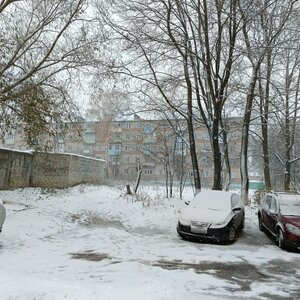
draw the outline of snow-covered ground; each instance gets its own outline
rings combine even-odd
[[[233,245],[206,244],[187,242],[178,237],[176,231],[177,216],[184,205],[179,199],[165,199],[161,190],[154,188],[144,188],[139,202],[125,195],[122,191],[114,188],[102,186],[78,186],[70,189],[49,191],[42,189],[27,188],[10,191],[0,191],[0,197],[6,202],[7,218],[0,236],[0,300],[23,299],[85,299],[151,300],[236,299],[300,299],[300,254],[281,250],[269,239],[257,229],[257,218],[255,209],[246,208],[246,230]],[[186,191],[185,200],[192,196],[192,191]]]

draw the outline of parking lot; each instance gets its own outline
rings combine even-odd
[[[1,299],[177,299],[300,299],[300,253],[283,251],[263,233],[258,230],[255,208],[246,208],[246,227],[235,243],[228,245],[196,243],[183,240],[176,233],[177,216],[183,204],[179,199],[165,199],[157,196],[159,191],[151,191],[153,202],[137,202],[125,196],[120,190],[106,187],[81,186],[66,190],[46,192],[39,189],[28,189],[12,191],[2,191],[0,197],[6,201],[7,219],[0,238],[0,257],[1,269],[0,273]]]

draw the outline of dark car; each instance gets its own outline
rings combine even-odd
[[[239,195],[233,192],[215,191],[202,191],[196,195],[182,211],[179,217],[177,228],[177,232],[181,237],[186,238],[205,240],[224,241],[232,242],[236,239],[238,231],[244,228],[244,207]]]
[[[275,237],[277,243],[280,248],[300,248],[300,193],[292,193],[284,192],[278,193],[274,192],[272,193],[267,193],[264,197],[259,208],[258,214],[259,228],[262,231],[266,231]]]

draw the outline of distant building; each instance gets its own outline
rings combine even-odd
[[[84,122],[70,125],[67,131],[53,136],[43,135],[37,142],[37,146],[46,146],[48,150],[55,152],[72,153],[103,159],[107,161],[107,170],[110,177],[134,179],[139,168],[143,168],[143,179],[158,182],[164,182],[166,178],[166,172],[174,174],[174,181],[178,180],[182,175],[187,182],[192,180],[192,166],[187,143],[188,139],[188,131],[172,127],[167,120],[149,120],[141,119],[137,114],[132,119],[112,121]],[[197,150],[200,173],[203,187],[211,187],[213,180],[213,161],[210,143],[210,138],[205,127],[198,126],[195,130],[195,139]],[[228,136],[228,150],[230,154],[231,181],[232,185],[240,185],[240,159],[239,155],[241,144],[241,133],[236,119],[227,119],[226,128]],[[24,134],[21,130],[7,133],[1,146],[7,148],[21,150],[29,149],[24,140]],[[224,181],[228,180],[228,171],[223,172]]]

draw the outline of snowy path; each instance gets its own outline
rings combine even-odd
[[[202,244],[183,241],[177,235],[175,230],[177,215],[183,202],[175,199],[171,200],[161,199],[156,191],[150,191],[155,202],[144,208],[141,202],[132,202],[121,195],[120,191],[106,187],[86,187],[82,186],[49,194],[39,189],[29,189],[0,192],[0,197],[6,201],[8,215],[3,232],[0,236],[0,299],[109,299],[143,299],[147,300],[172,299],[300,299],[300,254],[286,252],[279,249],[262,233],[257,230],[255,211],[247,210],[245,231],[236,243],[229,245]]]

